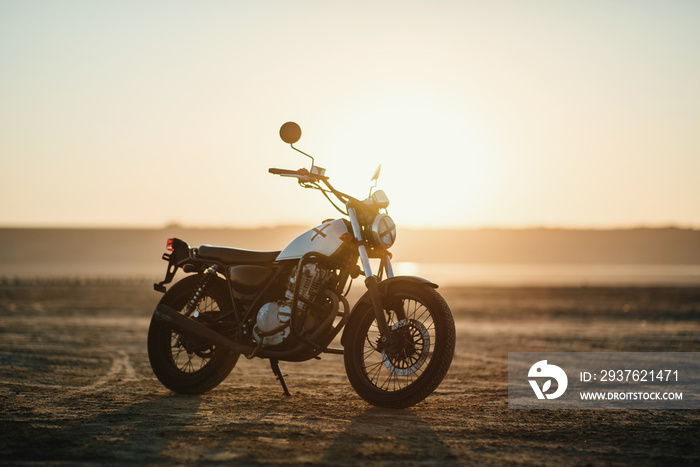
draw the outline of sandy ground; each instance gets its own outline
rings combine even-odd
[[[160,296],[146,285],[31,286],[0,285],[0,464],[188,464],[398,464],[465,465],[478,464],[613,465],[700,464],[700,411],[584,410],[551,411],[507,409],[507,351],[700,351],[700,290],[694,288],[484,288],[441,289],[456,317],[457,345],[455,359],[445,381],[431,397],[413,408],[398,411],[373,408],[360,399],[347,382],[341,356],[327,355],[320,361],[280,364],[294,396],[286,398],[265,361],[241,359],[228,380],[204,396],[177,396],[162,387],[152,374],[146,352],[146,335],[150,314]]]

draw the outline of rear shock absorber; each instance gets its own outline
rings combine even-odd
[[[196,308],[201,298],[203,292],[209,280],[210,276],[216,274],[217,265],[211,265],[203,274],[201,282],[199,286],[188,303],[183,314],[188,317],[194,313],[193,317],[196,318],[200,315]]]

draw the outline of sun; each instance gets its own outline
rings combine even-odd
[[[425,96],[383,96],[372,101],[368,100],[344,117],[334,136],[339,142],[331,151],[333,158],[329,164],[334,184],[348,189],[355,197],[367,196],[370,185],[369,180],[378,165],[383,164],[377,188],[385,191],[391,201],[389,212],[399,225],[427,228],[459,224],[465,225],[478,222],[479,213],[486,209],[484,201],[491,186],[495,170],[486,150],[486,145],[480,134],[470,125],[468,112],[446,105],[443,101]]]

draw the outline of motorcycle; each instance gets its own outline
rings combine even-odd
[[[301,129],[295,122],[287,122],[280,128],[280,136],[292,149],[312,159],[310,169],[291,170],[271,168],[269,173],[295,178],[300,186],[320,191],[344,217],[327,220],[296,238],[281,251],[255,251],[207,245],[192,248],[184,240],[169,238],[162,259],[168,261],[165,279],[154,285],[154,289],[164,294],[152,316],[148,333],[148,355],[155,376],[170,390],[184,394],[201,394],[217,386],[230,374],[240,357],[267,359],[285,394],[290,395],[278,361],[297,362],[317,358],[322,354],[342,354],[348,380],[359,396],[377,407],[405,408],[421,402],[436,389],[449,369],[454,354],[455,327],[449,306],[437,291],[437,285],[423,278],[394,275],[389,249],[396,239],[396,226],[386,211],[390,200],[382,190],[375,190],[381,165],[372,178],[374,184],[367,199],[357,199],[334,188],[322,168],[315,165],[314,158],[293,146],[301,138]],[[347,297],[353,280],[363,275],[366,291],[351,309]],[[167,289],[178,269],[191,273]],[[342,329],[340,348],[330,346]],[[372,269],[371,258],[380,260],[377,272]]]

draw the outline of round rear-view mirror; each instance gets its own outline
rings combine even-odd
[[[281,126],[280,131],[280,136],[283,141],[289,144],[294,144],[300,139],[301,135],[301,129],[297,123],[293,122],[287,122]]]

